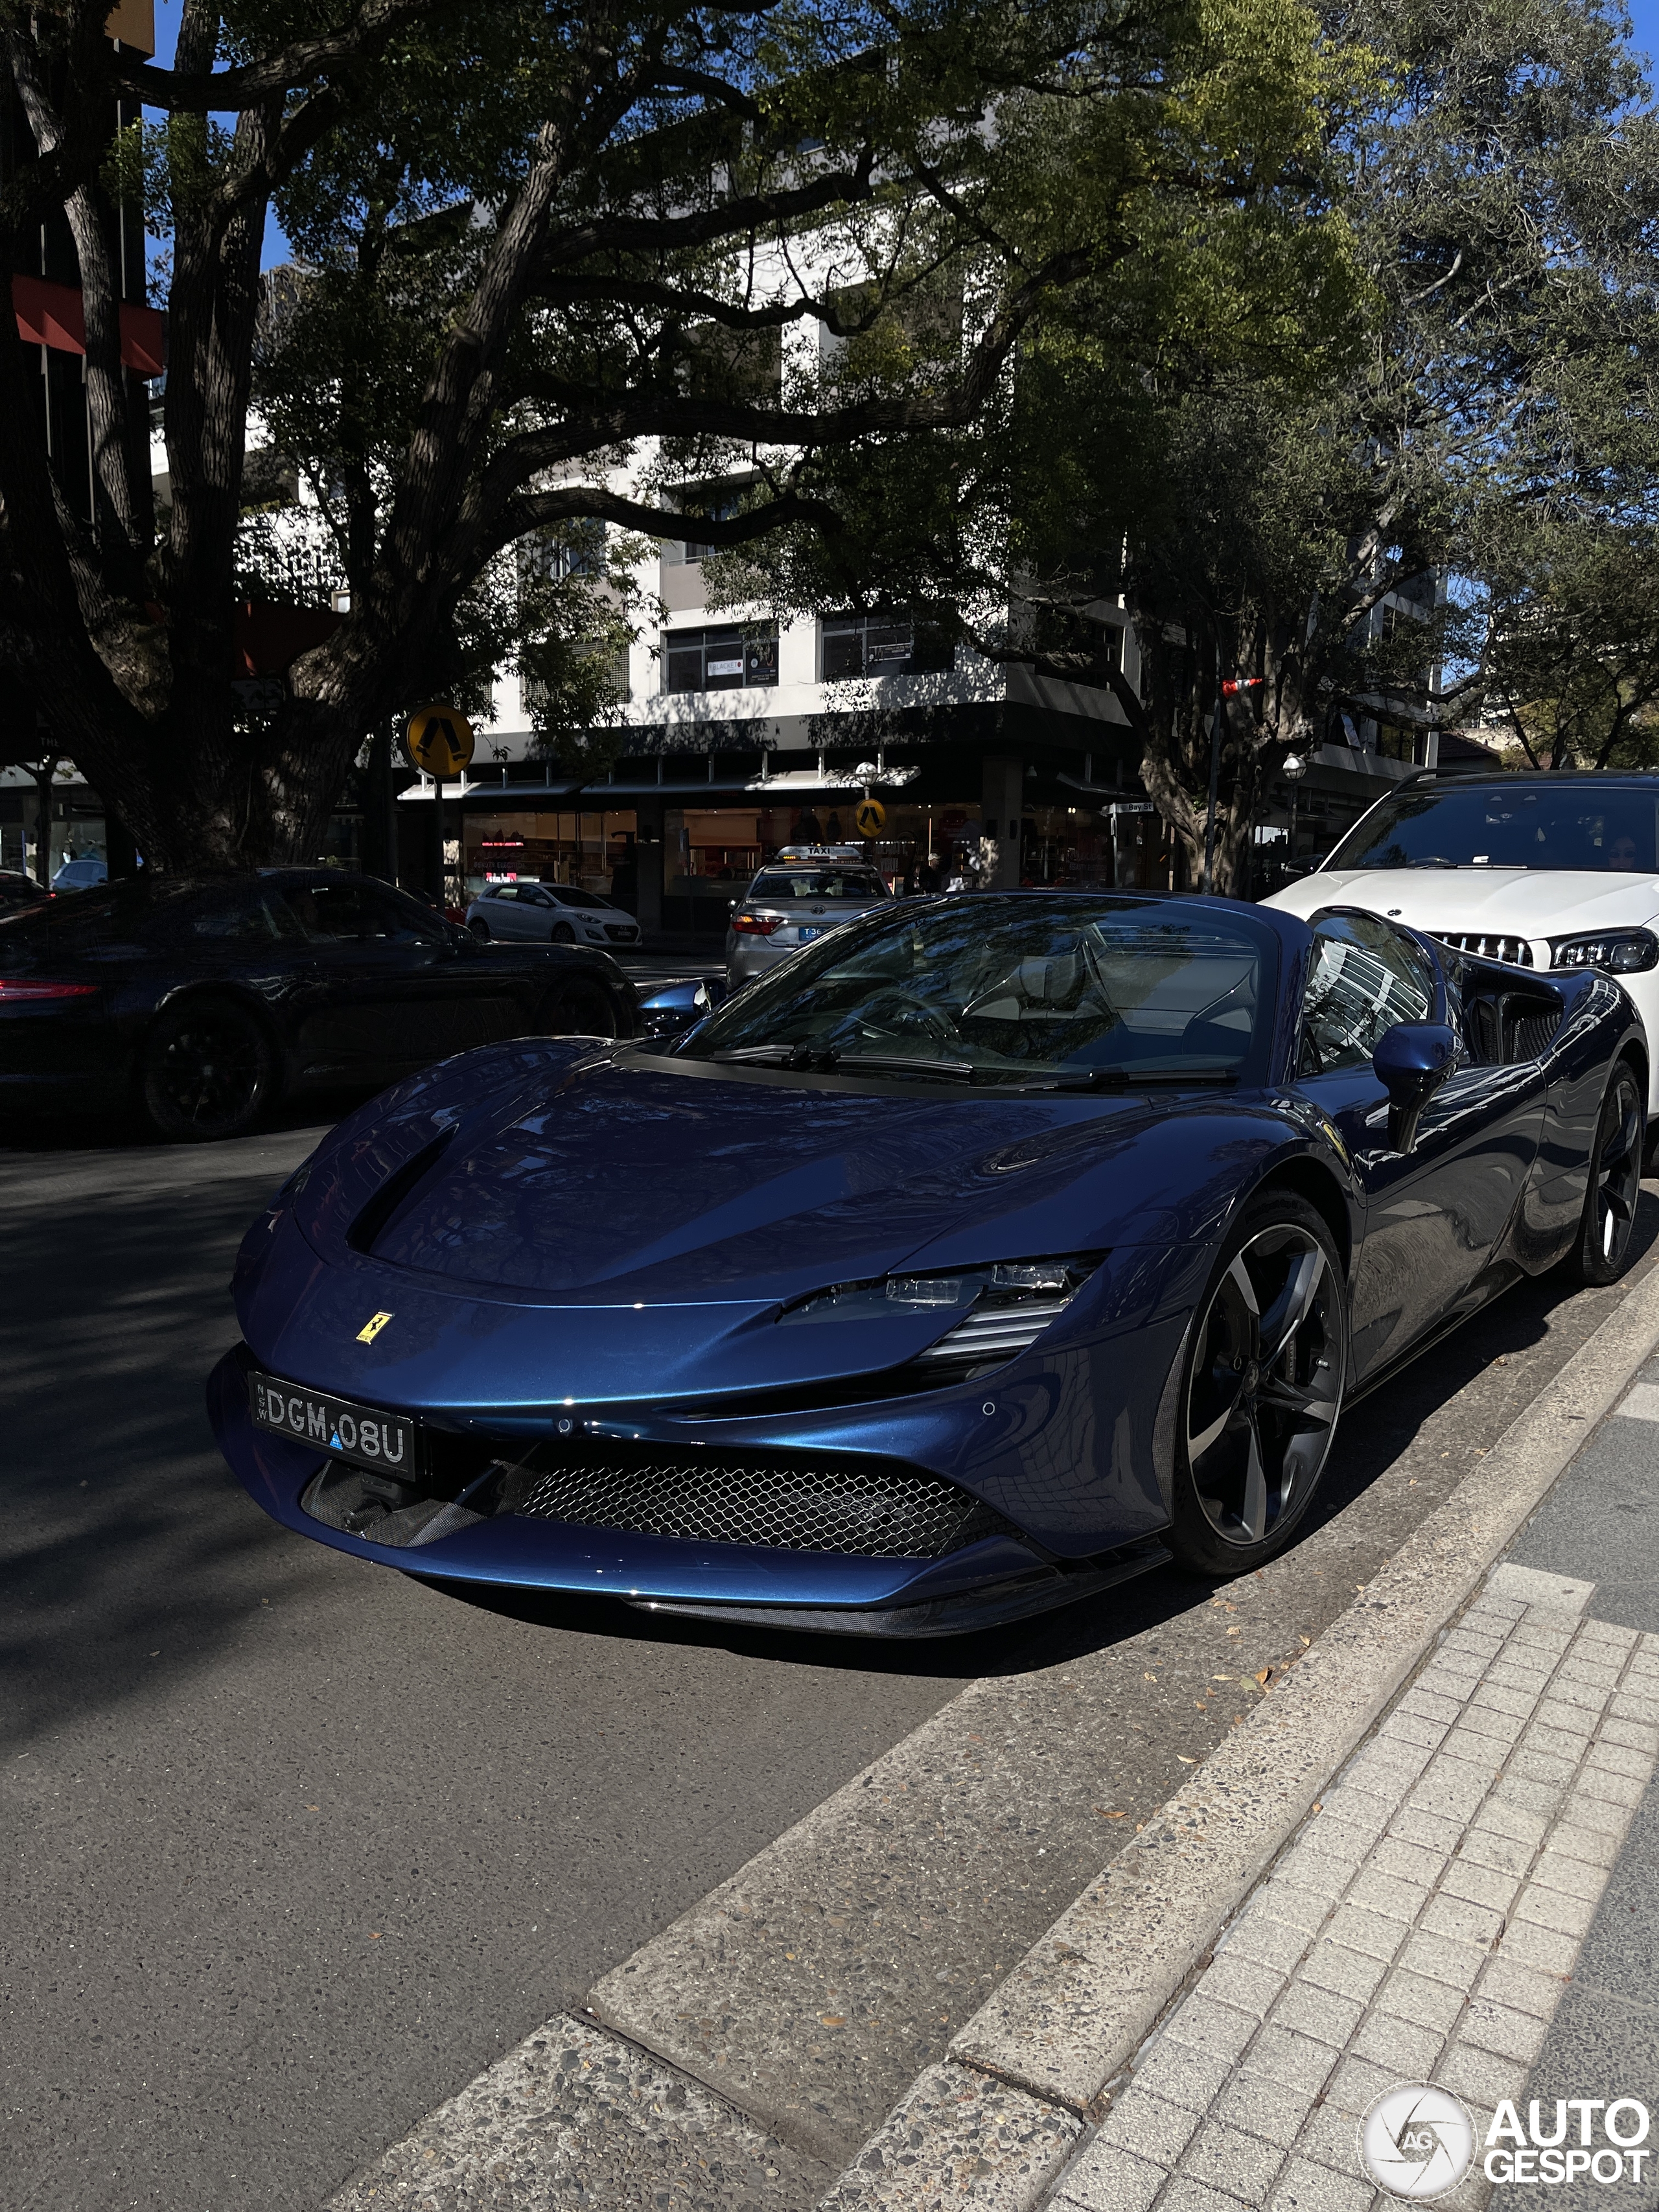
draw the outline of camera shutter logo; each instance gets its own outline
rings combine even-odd
[[[1372,2104],[1359,2125],[1359,2152],[1364,2171],[1376,2185],[1400,2200],[1427,2203],[1455,2189],[1470,2171],[1477,2145],[1471,2116],[1457,2097],[1431,2085],[1407,2084],[1389,2091]]]

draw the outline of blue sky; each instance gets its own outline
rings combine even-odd
[[[1659,0],[1626,0],[1632,24],[1632,45],[1649,58],[1650,75],[1652,71],[1652,58],[1659,49]],[[159,61],[170,62],[174,48],[182,0],[155,0],[155,24]],[[268,217],[262,264],[268,268],[280,264],[288,258],[288,245],[273,217]]]

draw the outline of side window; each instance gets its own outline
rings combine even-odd
[[[294,921],[283,902],[261,893],[218,901],[191,915],[186,932],[193,939],[254,946],[294,941],[299,934]]]
[[[491,886],[487,894],[492,900],[502,902],[516,902],[520,896],[519,887],[515,884],[502,884]]]
[[[1430,1020],[1435,1003],[1434,977],[1426,960],[1412,941],[1375,918],[1359,915],[1328,915],[1317,922],[1304,996],[1298,1074],[1304,1077],[1367,1066],[1383,1032],[1399,1023]]]
[[[411,943],[441,938],[444,933],[435,916],[429,921],[413,905],[389,897],[368,885],[346,881],[318,884],[286,893],[286,901],[307,938],[313,942],[381,943],[392,942]]]

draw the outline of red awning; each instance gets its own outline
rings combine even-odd
[[[19,335],[24,341],[75,354],[85,353],[85,325],[81,289],[23,274],[12,276],[13,298]],[[146,306],[122,302],[119,307],[122,362],[143,377],[160,375],[165,368],[165,322],[161,312]]]
[[[322,643],[341,626],[343,617],[331,609],[305,608],[280,601],[241,602],[236,609],[233,662],[234,677],[240,678],[282,672],[302,653]]]

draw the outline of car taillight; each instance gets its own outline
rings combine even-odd
[[[769,937],[781,925],[782,917],[740,913],[733,916],[732,926],[734,933]]]
[[[0,978],[0,1002],[31,1000],[67,1000],[96,995],[98,987],[91,985]]]

